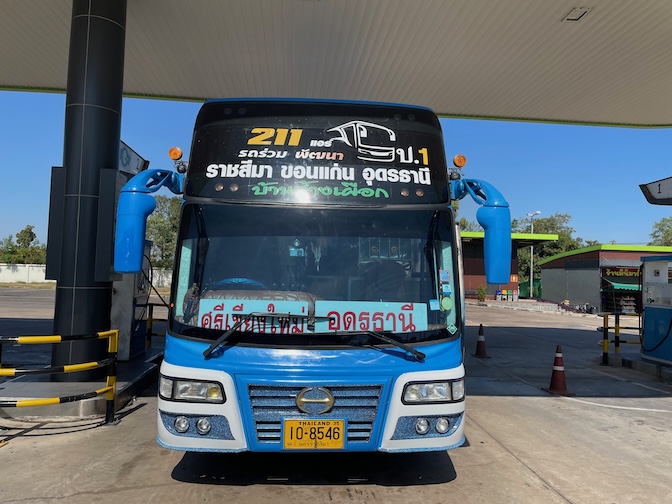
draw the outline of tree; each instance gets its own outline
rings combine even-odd
[[[573,237],[574,229],[568,225],[572,217],[568,214],[563,214],[557,213],[547,217],[538,217],[534,219],[534,234],[558,234],[558,240],[540,244],[534,246],[534,263],[535,277],[540,276],[539,260],[556,255],[560,253],[581,248],[587,246],[582,239]],[[525,281],[529,281],[530,248],[526,247],[518,250],[519,271],[529,273]],[[531,223],[530,218],[512,219],[512,231],[518,233],[530,233],[531,229]]]
[[[660,220],[655,222],[653,226],[652,231],[650,234],[651,241],[648,245],[663,246],[672,246],[672,217],[665,217]]]
[[[16,246],[13,240],[13,236],[10,235],[4,239],[0,240],[0,263],[14,264],[16,253]]]
[[[147,227],[146,238],[152,241],[152,245],[150,253],[150,257],[153,267],[162,268],[172,268],[174,259],[181,203],[181,198],[158,195],[156,198],[156,210],[147,218]]]
[[[473,221],[469,221],[465,218],[461,218],[457,220],[461,230],[462,231],[482,231],[482,227],[477,223]]]
[[[25,228],[15,235],[16,239],[16,244],[11,235],[0,241],[0,262],[11,264],[44,264],[46,261],[46,245],[41,245],[33,230],[34,226],[28,224]]]
[[[36,240],[36,234],[33,232],[34,226],[28,225],[22,230],[16,234],[16,242],[18,247],[25,249],[29,248],[31,246],[32,242]]]
[[[458,212],[459,208],[459,200],[452,200],[451,204],[453,211],[453,213],[460,227],[461,231],[482,231],[482,227],[476,222],[467,220],[466,218],[457,219]]]

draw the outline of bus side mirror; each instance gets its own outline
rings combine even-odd
[[[490,284],[508,284],[510,280],[511,250],[511,221],[509,207],[502,207],[484,206],[478,209],[476,217],[479,223],[484,229],[484,258],[486,278],[486,282]]]
[[[143,262],[147,218],[156,207],[156,200],[152,195],[140,192],[122,192],[119,198],[115,236],[114,255],[114,270],[119,273],[137,273],[141,271]]]

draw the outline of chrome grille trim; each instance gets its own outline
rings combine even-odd
[[[248,385],[248,392],[257,439],[258,443],[281,443],[282,418],[317,417],[302,412],[297,408],[295,400],[300,391],[307,387],[325,387],[333,394],[335,401],[333,409],[325,414],[319,415],[319,418],[342,418],[347,420],[347,442],[358,444],[369,442],[376,417],[383,387],[376,384],[346,385],[319,384],[289,385],[278,385],[252,384]]]

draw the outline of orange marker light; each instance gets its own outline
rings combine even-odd
[[[466,163],[466,161],[467,161],[465,156],[461,154],[456,154],[458,155],[454,156],[453,161],[454,166],[458,168],[462,168]]]
[[[170,148],[168,153],[170,158],[175,161],[176,161],[181,159],[183,154],[182,150],[178,147],[174,147]]]

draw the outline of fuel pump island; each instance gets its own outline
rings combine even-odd
[[[644,360],[672,366],[672,255],[643,257],[640,276],[642,299],[641,353]],[[672,177],[640,185],[641,190],[649,203],[659,205],[672,205]]]

